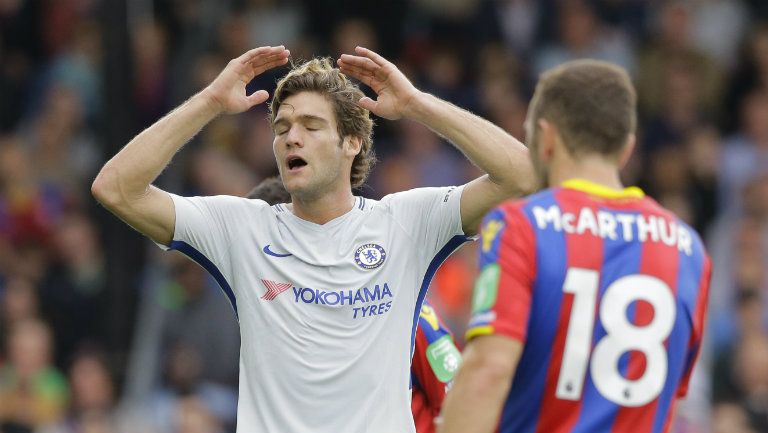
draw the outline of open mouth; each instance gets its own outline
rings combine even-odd
[[[298,169],[307,165],[307,162],[301,158],[297,156],[292,156],[288,158],[287,162],[287,166],[289,170],[294,170]]]

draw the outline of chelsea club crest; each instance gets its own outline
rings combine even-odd
[[[356,264],[360,267],[368,270],[377,268],[383,264],[386,258],[386,252],[380,245],[369,243],[361,246],[356,250],[354,255]]]

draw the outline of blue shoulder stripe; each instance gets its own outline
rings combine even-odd
[[[196,262],[209,272],[213,276],[228,299],[234,311],[236,317],[239,321],[236,299],[233,291],[226,279],[214,263],[207,258],[206,256],[189,244],[183,241],[173,240],[169,247],[172,250],[176,250],[184,254]]]

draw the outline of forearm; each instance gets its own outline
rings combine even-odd
[[[94,183],[105,193],[119,196],[112,198],[127,199],[143,195],[152,183],[170,162],[174,154],[208,123],[221,112],[209,100],[205,94],[201,92],[194,96],[138,135],[105,164]]]
[[[409,103],[405,116],[422,123],[451,142],[466,155],[468,159],[486,173],[492,181],[509,191],[511,195],[519,195],[531,192],[534,177],[526,146],[496,125],[478,116],[427,93],[419,92]]]
[[[516,369],[522,350],[522,342],[504,336],[488,335],[470,340],[464,352],[464,360],[456,376],[453,387],[447,394],[442,409],[443,419],[439,429],[439,433],[490,433],[496,430],[503,405],[508,396]]]
[[[509,383],[501,381],[481,370],[475,369],[465,364],[460,370],[452,388],[447,394],[442,407],[442,418],[438,428],[438,433],[490,433],[496,430],[504,401],[509,389]]]

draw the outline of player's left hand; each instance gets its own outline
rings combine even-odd
[[[343,54],[337,61],[340,71],[359,80],[371,88],[377,95],[376,101],[366,97],[361,98],[358,104],[362,107],[381,117],[392,120],[398,119],[407,115],[410,104],[420,92],[396,66],[375,52],[362,47],[356,47],[355,51],[357,55]]]

